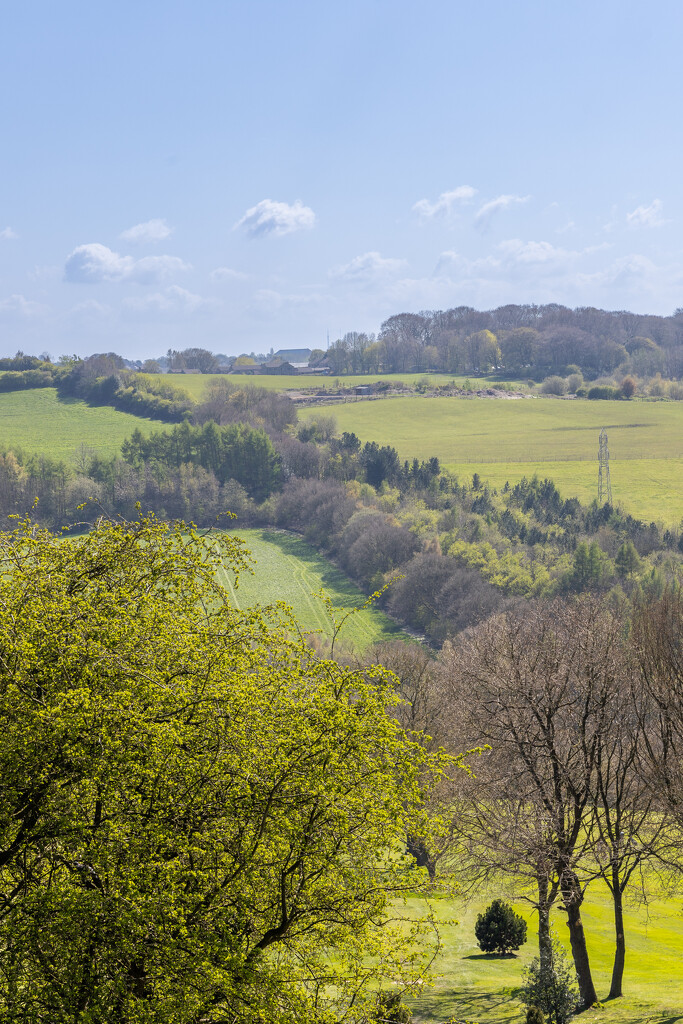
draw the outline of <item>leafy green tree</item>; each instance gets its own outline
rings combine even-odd
[[[386,922],[389,902],[420,886],[422,875],[401,852],[407,833],[426,834],[422,801],[439,769],[437,758],[407,739],[389,710],[397,702],[389,674],[378,668],[354,671],[314,656],[293,621],[233,609],[218,579],[246,568],[241,544],[225,534],[207,536],[142,517],[133,524],[100,521],[82,538],[64,542],[24,521],[13,534],[0,534],[0,716],[2,725],[0,812],[0,1019],[35,1024],[196,1024],[200,1021],[283,1022],[363,1019],[363,992],[389,976],[408,986],[419,978],[430,955],[416,927]]]
[[[478,915],[474,931],[480,948],[485,952],[497,952],[504,955],[513,950],[517,950],[526,941],[527,925],[521,915],[516,914],[511,906],[501,899],[496,899],[489,906],[483,914]]]
[[[642,564],[634,545],[632,541],[625,541],[620,547],[615,558],[615,565],[617,573],[622,577],[626,577],[630,576],[638,571]]]

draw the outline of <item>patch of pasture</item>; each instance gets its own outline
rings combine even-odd
[[[32,454],[42,454],[77,465],[85,449],[91,449],[103,456],[119,455],[121,443],[136,429],[148,433],[163,426],[160,422],[119,411],[107,406],[90,406],[78,399],[69,398],[60,401],[55,388],[0,393],[0,449],[16,449]]]
[[[425,379],[431,387],[454,383],[462,385],[466,377],[432,373],[427,374],[415,373],[404,374],[360,375],[339,376],[329,375],[297,375],[203,374],[182,374],[146,375],[151,381],[160,380],[188,393],[194,401],[202,401],[208,382],[219,380],[227,381],[238,387],[255,386],[275,391],[296,391],[313,388],[317,390],[337,390],[340,386],[345,387],[366,386],[375,382],[402,383],[410,387]],[[490,383],[472,378],[472,387],[487,387]]]
[[[446,467],[465,477],[477,472],[497,488],[535,473],[553,478],[565,497],[574,496],[589,502],[597,493],[597,460],[599,432],[605,426],[609,441],[611,478],[614,501],[639,518],[674,523],[683,517],[683,489],[680,484],[683,461],[683,403],[661,402],[617,402],[536,398],[511,400],[416,397],[339,405],[332,411],[340,431],[354,431],[363,441],[371,440],[395,446],[402,458],[426,459],[436,454]],[[315,415],[315,410],[302,410],[302,420]]]
[[[228,572],[219,573],[220,580],[231,594],[235,605],[241,609],[283,601],[291,606],[297,619],[308,631],[331,637],[333,628],[325,606],[319,595],[321,589],[332,600],[338,618],[363,604],[367,598],[343,573],[328,562],[300,537],[276,531],[255,529],[244,530],[236,529],[235,534],[244,540],[255,562],[255,574],[244,573],[240,575],[238,589],[233,588]],[[348,616],[337,643],[347,647],[351,646],[359,652],[376,643],[407,636],[379,609],[369,608]]]

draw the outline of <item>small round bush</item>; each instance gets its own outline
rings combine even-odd
[[[544,394],[548,394],[560,396],[565,394],[567,390],[567,384],[563,378],[557,375],[553,375],[546,378],[541,385],[541,390]]]
[[[478,916],[475,926],[475,934],[480,948],[485,952],[497,952],[504,955],[513,950],[517,950],[526,941],[527,925],[521,916],[515,913],[511,906],[503,900],[495,899],[482,915]]]
[[[527,1009],[526,1018],[526,1024],[545,1024],[545,1018],[542,1009],[537,1005],[529,1005]]]

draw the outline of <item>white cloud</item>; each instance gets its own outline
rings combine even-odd
[[[248,279],[248,274],[225,267],[219,267],[211,272],[210,279],[215,282],[228,281],[243,281]]]
[[[435,202],[431,202],[427,199],[422,199],[414,204],[413,211],[424,219],[430,219],[449,216],[456,204],[464,203],[476,196],[477,190],[470,185],[462,185],[451,191],[442,193]]]
[[[18,234],[10,227],[8,226],[0,231],[0,239],[5,240],[14,240],[18,238]]]
[[[550,242],[540,241],[529,241],[525,242],[520,239],[510,239],[500,243],[496,248],[505,261],[520,264],[534,265],[565,264],[580,254],[553,246]]]
[[[663,204],[661,200],[656,199],[648,206],[641,205],[631,212],[627,214],[626,220],[629,227],[655,227],[660,226],[666,223],[662,215]]]
[[[526,203],[531,197],[508,194],[504,194],[482,205],[475,216],[475,222],[481,224],[487,223],[496,213],[513,205]]]
[[[298,199],[292,204],[265,199],[248,210],[234,226],[233,230],[243,228],[252,238],[263,237],[270,235],[281,236],[304,229],[310,229],[314,226],[316,218],[312,209],[306,206]]]
[[[122,256],[100,243],[89,243],[77,247],[66,259],[64,276],[66,281],[73,283],[98,283],[131,280],[141,284],[150,284],[166,279],[174,273],[189,269],[189,265],[178,258],[166,255],[151,257],[146,257],[136,260],[129,256]]]
[[[145,257],[135,261],[127,274],[126,278],[141,284],[152,284],[166,280],[176,273],[191,269],[190,265],[179,258],[168,255],[161,255],[152,257]]]
[[[643,255],[634,253],[614,260],[612,264],[594,274],[586,275],[582,280],[602,286],[620,287],[633,287],[663,277],[662,269],[657,267],[652,261]]]
[[[160,292],[156,292],[140,297],[131,297],[124,300],[123,304],[126,309],[136,313],[167,314],[191,314],[217,305],[216,300],[206,299],[177,285],[172,285]]]
[[[119,237],[126,242],[134,244],[145,244],[156,243],[165,240],[172,234],[172,230],[164,219],[157,218],[136,225],[122,232]]]
[[[0,300],[0,315],[11,317],[19,317],[21,318],[33,316],[40,312],[42,307],[39,304],[27,299],[22,294],[14,294]]]
[[[96,283],[107,281],[121,280],[127,276],[134,262],[130,257],[122,257],[105,246],[99,243],[90,243],[76,247],[67,258],[65,265],[65,279],[70,282],[79,283]]]
[[[356,257],[346,264],[332,269],[329,273],[329,277],[356,283],[372,283],[378,279],[394,275],[402,270],[406,265],[406,261],[401,259],[389,258],[382,257],[379,252],[372,251]]]

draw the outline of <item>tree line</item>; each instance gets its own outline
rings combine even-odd
[[[618,369],[644,377],[659,374],[674,380],[683,376],[683,310],[666,317],[584,307],[573,309],[556,304],[538,305],[508,305],[486,312],[463,306],[445,310],[395,314],[383,322],[377,335],[350,331],[318,356],[337,373],[368,373],[437,370],[448,373],[482,373],[495,369],[511,376],[527,376],[539,381],[551,375],[567,375],[579,372],[590,380]]]

